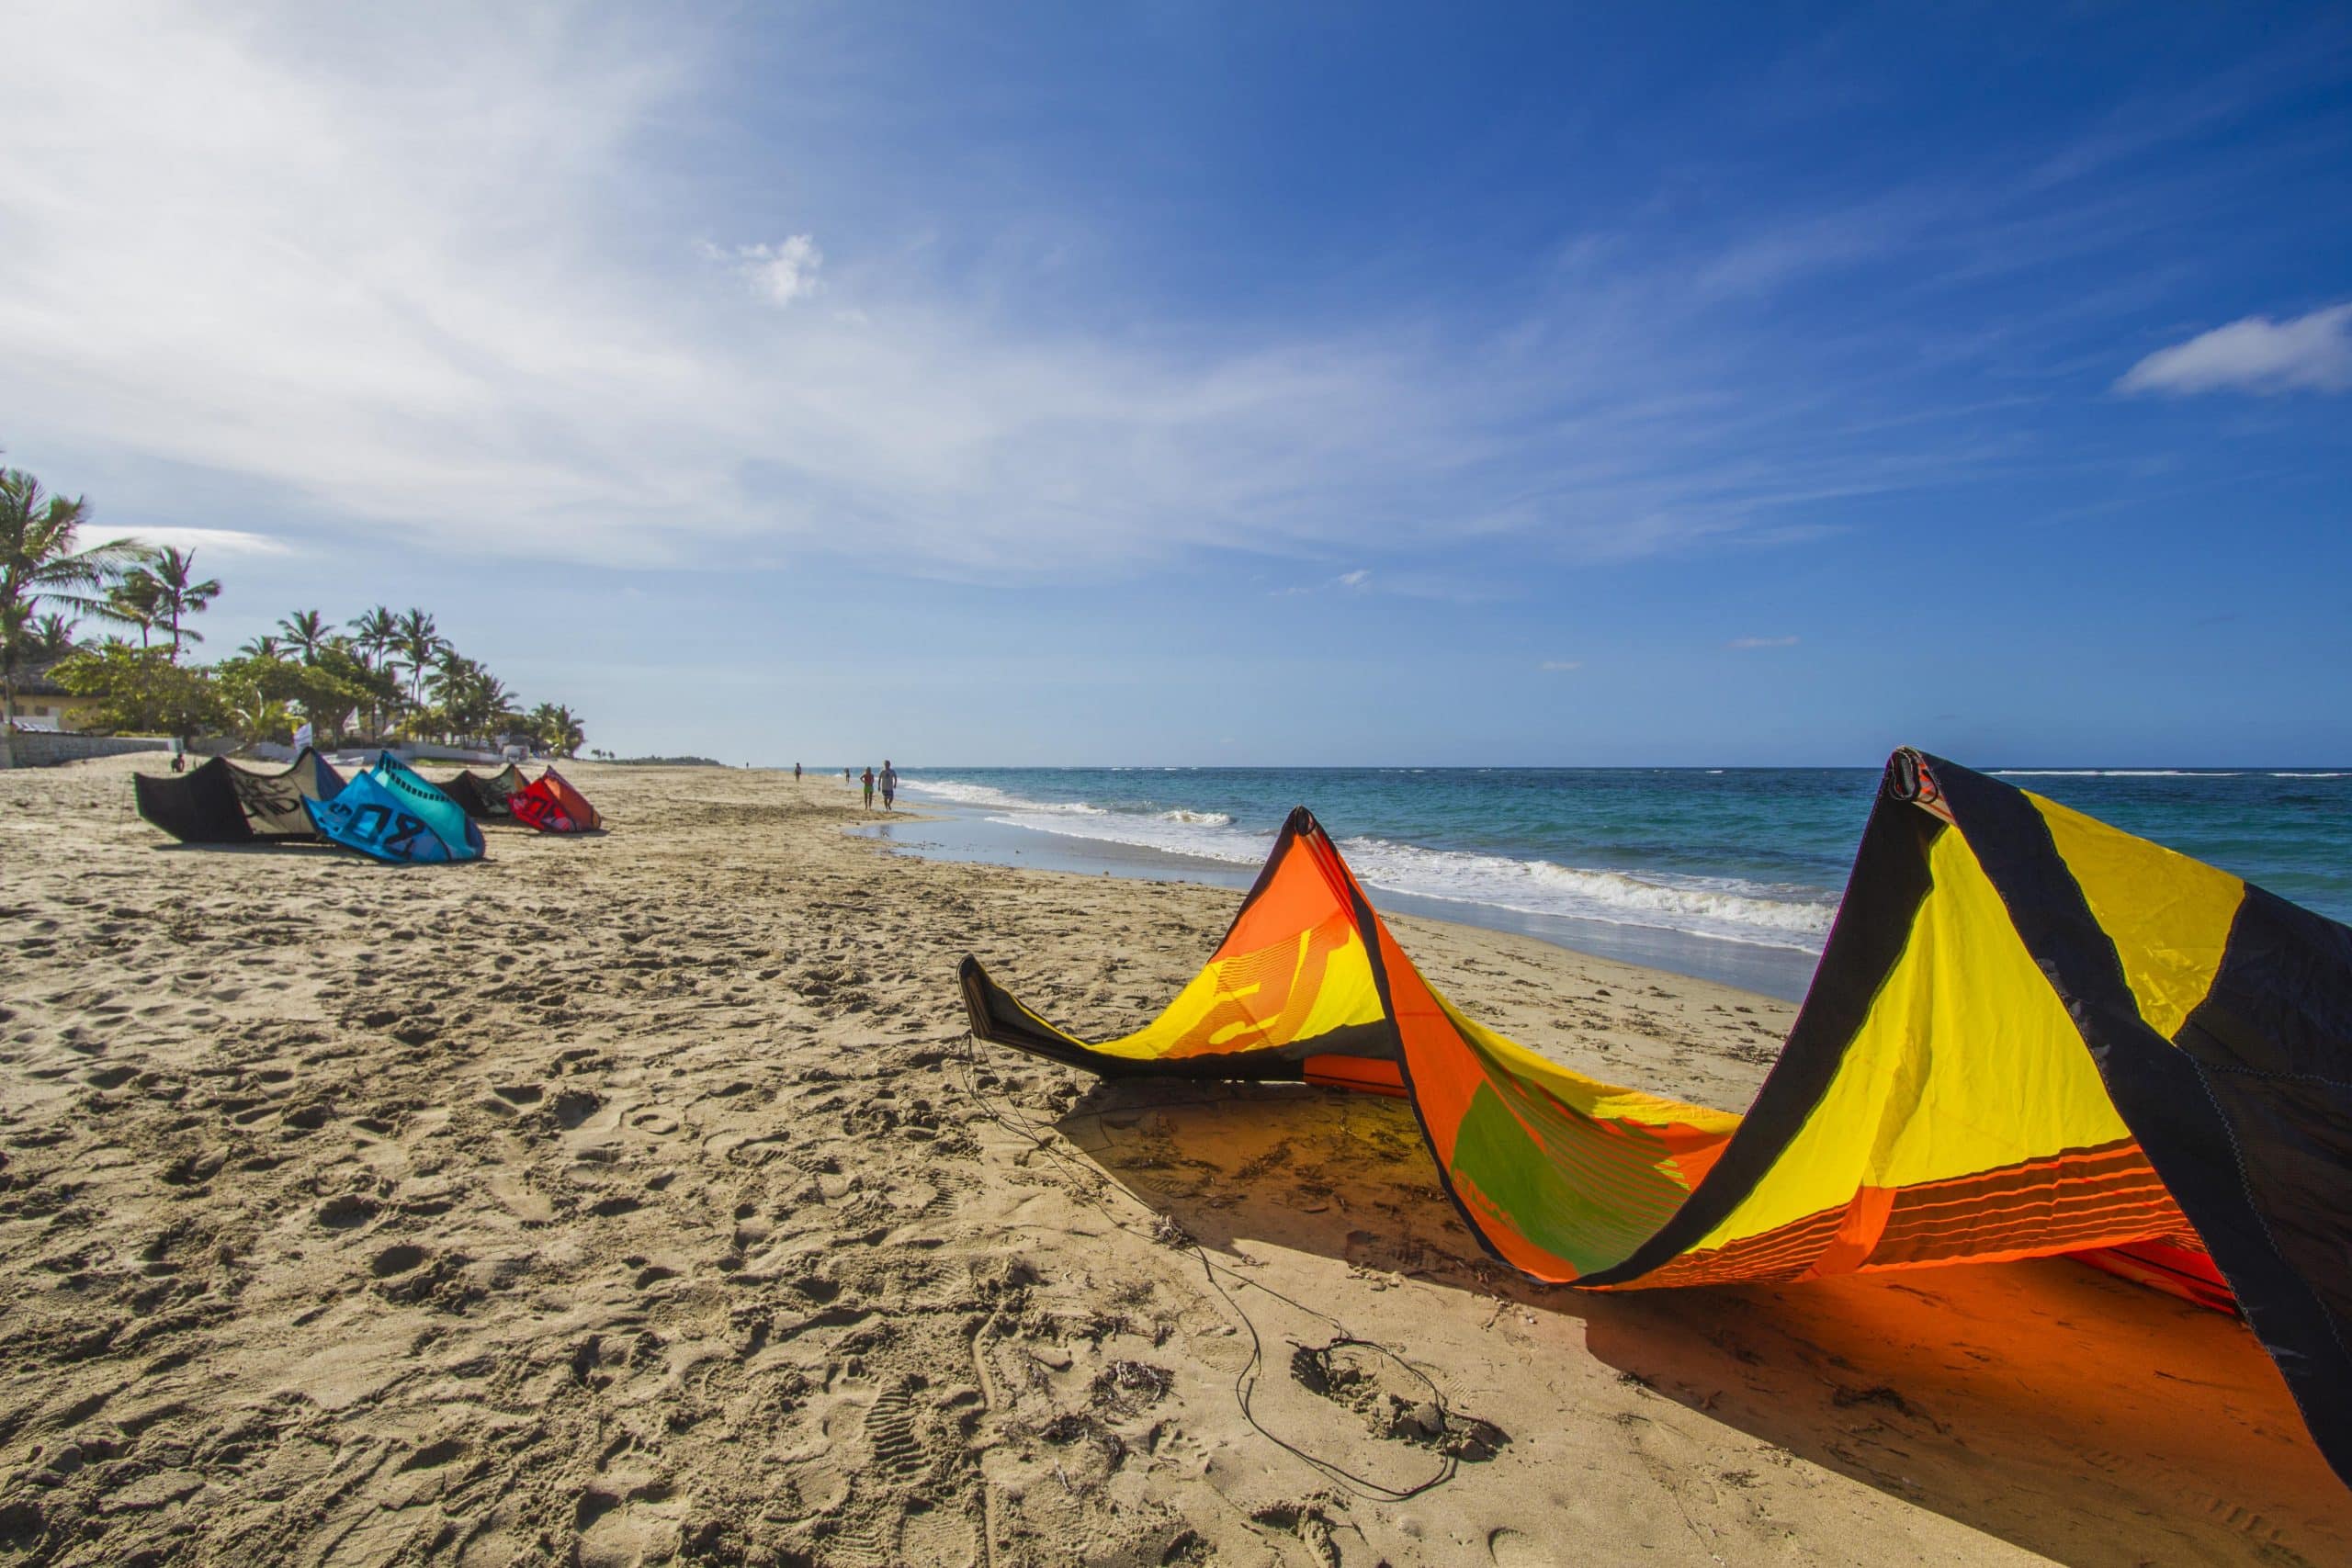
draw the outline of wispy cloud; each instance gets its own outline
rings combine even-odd
[[[536,4],[335,11],[257,0],[228,20],[201,0],[88,0],[10,17],[11,89],[0,97],[0,423],[12,446],[119,458],[104,496],[118,513],[175,515],[176,492],[136,477],[199,468],[332,534],[395,524],[422,547],[626,564],[777,561],[823,552],[928,575],[1006,577],[1136,570],[1201,549],[1359,567],[1351,587],[1385,595],[1430,591],[1415,559],[1476,574],[1463,547],[1505,539],[1527,560],[1613,561],[1747,545],[1796,547],[1838,525],[1822,514],[1869,497],[1995,478],[2026,440],[1961,400],[1860,382],[1834,331],[1777,332],[1770,314],[1787,296],[1878,263],[1949,254],[1999,205],[1934,188],[1858,189],[1810,214],[1724,201],[1719,231],[1608,234],[1471,311],[1403,289],[1341,315],[1302,310],[1237,326],[1227,311],[1135,310],[1108,332],[1080,310],[1029,307],[969,256],[1012,245],[994,192],[939,212],[916,264],[801,193],[865,173],[819,166],[818,147],[854,145],[857,103],[825,86],[826,137],[739,133],[721,112],[729,41],[684,17]],[[1834,320],[1850,335],[1903,329],[1847,318],[1871,291],[1846,289]],[[2048,236],[2007,234],[1983,249],[2030,259]],[[814,29],[796,54],[820,84],[828,33]],[[1860,429],[1854,411],[1899,409],[1911,423]],[[788,193],[748,218],[745,189]],[[1871,365],[1901,358],[1872,335]]]
[[[1796,635],[1772,637],[1744,637],[1732,639],[1724,645],[1730,649],[1744,650],[1784,648],[1797,646],[1801,640]]]
[[[2160,392],[2184,395],[2226,389],[2267,394],[2301,390],[2335,392],[2352,389],[2352,303],[2343,303],[2280,321],[2251,315],[2145,356],[2115,383],[2124,393]]]
[[[817,292],[821,286],[818,274],[824,259],[811,234],[801,233],[774,244],[763,243],[726,248],[705,242],[696,244],[696,253],[707,261],[722,265],[744,279],[759,295],[781,307]]]
[[[1293,597],[1316,593],[1334,589],[1359,592],[1367,590],[1373,577],[1369,569],[1356,569],[1314,582],[1290,586],[1272,591],[1272,597]]]
[[[129,536],[139,542],[158,547],[169,546],[187,551],[202,550],[209,555],[246,557],[285,556],[293,553],[293,547],[284,539],[246,531],[195,526],[141,525],[129,531]],[[93,532],[107,535],[110,531],[101,527]]]

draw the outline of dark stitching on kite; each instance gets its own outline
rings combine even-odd
[[[2352,1091],[2352,1081],[2313,1073],[2283,1073],[2228,1064],[2196,1062],[2192,1057],[2192,1063],[2201,1070],[2228,1073],[2236,1076],[2273,1081],[2311,1083]]]
[[[2309,1296],[2338,1349],[2352,1358],[2352,1348],[2346,1345],[2332,1314],[2317,1293],[2287,1259],[2259,1206],[2254,1203],[2250,1180],[2240,1143],[2205,1074],[2204,1065],[2189,1057],[2188,1065],[2212,1110],[2237,1171],[2239,1188],[2265,1241],[2274,1256]],[[2292,1077],[2289,1075],[2256,1074],[2261,1077]]]

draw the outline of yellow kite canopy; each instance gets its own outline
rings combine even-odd
[[[1331,841],[1305,807],[1294,812],[1230,930],[1200,975],[1142,1031],[1099,1044],[1079,1041],[1024,1008],[967,957],[960,976],[977,1036],[1109,1076],[1303,1080],[1409,1099],[1450,1196],[1488,1249],[1534,1280],[1599,1289],[1761,1281],[2065,1254],[2245,1316],[2282,1371],[2330,1463],[2352,1476],[2352,931],[2210,867],[1981,774],[1905,750],[1892,759],[1821,964],[1780,1059],[1744,1118],[1602,1083],[1547,1061],[1465,1017],[1421,976],[1369,904]]]

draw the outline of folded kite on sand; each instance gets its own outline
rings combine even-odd
[[[426,863],[478,860],[486,852],[481,830],[455,801],[387,750],[373,767],[355,776],[333,800],[303,802],[321,835],[334,843],[393,863]]]
[[[1555,1065],[1468,1020],[1418,974],[1312,815],[1295,810],[1209,965],[1147,1027],[1120,1040],[1086,1043],[1031,1013],[967,957],[960,975],[975,1035],[1104,1075],[1295,1080],[1401,1096],[1410,1100],[1450,1198],[1492,1253],[1537,1280],[1603,1289],[1774,1280],[2067,1254],[2245,1316],[2283,1374],[2324,1455],[2352,1477],[2352,931],[2218,871],[1986,776],[1906,750],[1891,760],[1827,945],[1783,1052],[1745,1117],[1612,1087]]]
[[[457,802],[469,817],[478,820],[505,820],[512,817],[508,805],[510,796],[526,786],[523,773],[511,762],[498,772],[485,775],[461,769],[452,779],[436,782],[436,786]]]
[[[345,785],[341,776],[313,750],[306,747],[286,768],[272,771],[250,770],[216,756],[181,775],[133,775],[136,809],[141,818],[182,842],[232,843],[314,837],[314,828],[302,802],[333,799]]]
[[[513,818],[541,831],[561,833],[597,831],[603,828],[601,817],[591,804],[550,766],[537,780],[506,796],[506,806]]]

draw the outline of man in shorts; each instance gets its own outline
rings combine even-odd
[[[879,781],[886,810],[895,811],[895,795],[899,782],[899,777],[890,761],[886,759]]]
[[[869,765],[862,774],[865,807],[868,810],[872,808],[876,777]]]

